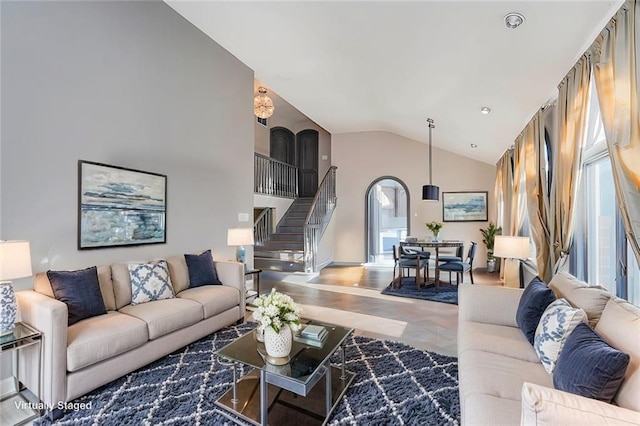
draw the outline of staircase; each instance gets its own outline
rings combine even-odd
[[[268,240],[261,246],[254,247],[254,267],[267,270],[274,270],[290,272],[305,271],[304,246],[304,227],[310,210],[313,204],[314,198],[296,198],[293,203],[277,225],[276,232],[271,233]]]

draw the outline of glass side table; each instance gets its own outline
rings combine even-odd
[[[17,396],[24,402],[26,407],[38,407],[36,408],[31,408],[34,413],[33,415],[19,421],[16,425],[21,425],[27,423],[43,414],[44,410],[40,409],[41,385],[42,351],[41,341],[42,333],[24,322],[15,323],[13,332],[4,336],[0,336],[0,353],[4,354],[9,352],[13,352],[13,364],[15,392],[3,396],[0,402],[13,398]],[[33,345],[37,345],[38,355],[37,379],[38,384],[36,390],[30,390],[22,385],[19,378],[20,370],[19,360],[20,362],[19,351],[22,349]],[[26,394],[27,389],[35,394],[37,401],[31,401]]]

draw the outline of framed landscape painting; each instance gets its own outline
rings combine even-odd
[[[87,249],[148,244],[166,243],[166,211],[167,177],[164,175],[87,161],[79,160],[78,165],[78,249]]]
[[[443,192],[443,222],[479,222],[488,220],[488,205],[487,207],[488,191],[482,192]]]

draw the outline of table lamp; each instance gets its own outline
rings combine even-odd
[[[29,241],[0,241],[0,336],[13,333],[14,325],[17,319],[17,307],[15,295],[11,280],[21,278],[32,276],[30,250]]]
[[[254,245],[254,237],[252,228],[229,228],[228,233],[227,244],[230,246],[237,246],[236,255],[236,259],[238,262],[245,263],[245,245]]]
[[[528,258],[531,254],[531,250],[529,241],[529,237],[507,236],[495,236],[494,249],[494,257],[505,258],[505,267],[504,280],[505,286],[512,287],[523,287],[522,276],[520,272],[520,264],[519,260]]]

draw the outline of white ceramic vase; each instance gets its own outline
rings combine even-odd
[[[286,326],[281,329],[279,333],[274,331],[272,327],[269,326],[264,329],[264,342],[266,351],[269,356],[277,358],[280,358],[288,356],[291,350],[292,344],[292,334],[289,326]]]

